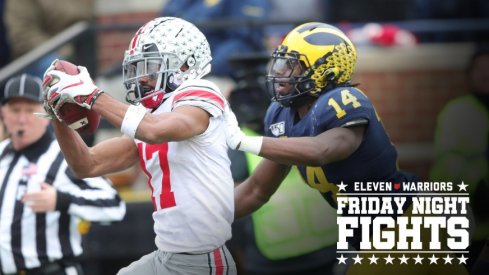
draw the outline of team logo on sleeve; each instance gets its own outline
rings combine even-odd
[[[285,123],[283,121],[270,125],[270,127],[269,128],[274,136],[280,136],[285,134]]]

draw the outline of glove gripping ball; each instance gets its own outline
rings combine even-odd
[[[75,130],[81,134],[93,134],[97,129],[99,125],[100,121],[100,115],[93,110],[89,110],[74,103],[64,103],[59,110],[59,115],[63,122],[67,125],[72,129]],[[55,65],[54,69],[60,71],[64,72],[70,75],[75,75],[79,73],[77,66],[67,61],[62,60],[58,60]]]

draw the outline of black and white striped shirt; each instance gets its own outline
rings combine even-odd
[[[125,212],[125,204],[120,198],[109,182],[102,177],[83,179],[76,178],[68,167],[57,142],[48,130],[39,141],[20,151],[14,151],[9,140],[5,140],[0,143],[0,273],[14,273],[18,270],[35,268],[52,261],[74,257],[82,254],[81,237],[77,227],[80,218],[90,221],[117,221],[123,219]],[[42,181],[54,186],[57,190],[56,211],[44,213],[35,213],[20,201],[25,192],[39,191]]]

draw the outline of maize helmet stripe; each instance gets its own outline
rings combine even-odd
[[[285,37],[281,44],[288,45],[288,51],[304,52],[305,51],[309,52],[308,57],[312,65],[318,59],[324,56],[325,54],[334,50],[334,45],[337,45],[343,42],[348,44],[350,47],[354,48],[353,44],[345,34],[335,27],[321,23],[307,23],[296,27],[295,31],[290,32],[290,34]],[[329,42],[326,45],[325,42]]]

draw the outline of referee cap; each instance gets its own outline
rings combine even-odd
[[[38,77],[26,74],[22,74],[22,75],[14,77],[8,80],[5,87],[2,100],[2,104],[6,104],[10,99],[15,98],[23,98],[31,100],[39,103],[43,102],[42,87],[42,80]]]

